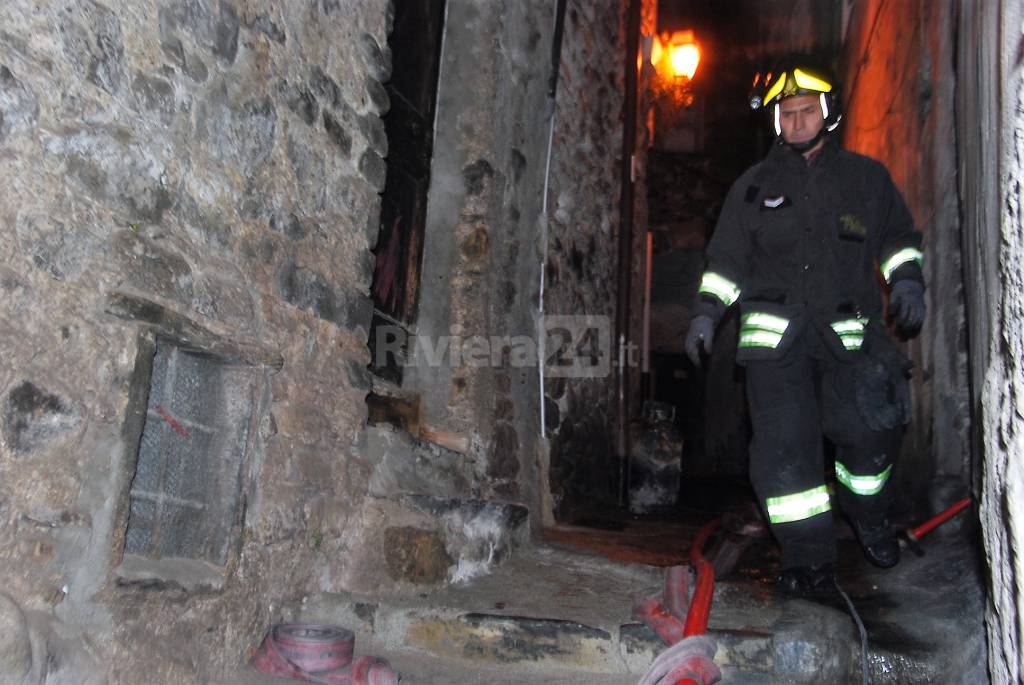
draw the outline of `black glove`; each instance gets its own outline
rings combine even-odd
[[[700,367],[700,359],[699,348],[702,344],[705,353],[711,355],[714,332],[714,321],[706,315],[697,315],[691,322],[685,341],[685,351],[694,366]]]
[[[889,301],[889,311],[892,319],[900,331],[910,337],[916,336],[919,332],[924,321],[926,311],[926,307],[923,295],[924,289],[921,284],[913,280],[899,280],[892,288]]]

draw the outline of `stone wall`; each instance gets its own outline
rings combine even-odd
[[[370,473],[353,462],[365,420],[368,296],[387,143],[380,118],[389,106],[381,84],[389,77],[388,1],[129,0],[13,0],[0,7],[0,378],[0,564],[3,586],[56,653],[38,653],[33,668],[61,678],[96,672],[119,682],[194,682],[214,677],[236,664],[265,629],[278,602],[312,589],[339,589],[351,559],[360,555],[357,515]],[[188,580],[167,564],[152,577],[116,580],[147,390],[146,362],[156,338],[174,341],[250,371],[256,380],[232,545],[217,590],[187,591]]]
[[[435,344],[448,335],[463,345],[461,362],[416,359],[397,389],[367,374],[371,278],[388,144],[381,118],[388,109],[390,7],[387,2],[215,0],[7,3],[0,12],[1,288],[5,363],[0,371],[2,434],[0,499],[10,591],[45,630],[101,637],[111,664],[130,644],[150,648],[154,679],[200,680],[229,670],[267,626],[281,603],[310,591],[384,591],[466,580],[507,555],[528,507],[550,514],[537,368],[499,347],[470,360],[465,346],[521,335],[535,339],[544,231],[549,235],[547,313],[613,317],[622,93],[623,7],[569,3],[547,207],[544,202],[552,16],[551,2],[505,3],[449,0],[442,52],[416,334]],[[228,510],[226,563],[143,564],[122,555],[132,515],[138,454],[154,424],[176,440],[191,441],[197,431],[224,437],[188,412],[231,394],[213,387],[184,407],[160,405],[149,381],[166,344],[221,365],[240,390],[226,400],[228,415],[242,414]],[[611,376],[594,380],[552,380],[545,389],[556,471],[568,461],[577,494],[610,477]],[[452,451],[388,426],[365,426],[370,391],[417,397],[425,426],[463,438],[464,448]],[[215,627],[204,647],[193,641],[199,625]],[[187,666],[172,657],[182,651],[197,655]]]
[[[1024,382],[1021,366],[1022,292],[1021,198],[1018,180],[1021,175],[1022,97],[1024,86],[1019,49],[1022,3],[964,3],[940,12],[913,14],[914,6],[886,4],[890,15],[879,19],[872,44],[886,47],[878,67],[900,64],[909,86],[895,91],[890,87],[860,105],[863,113],[890,107],[905,124],[877,131],[889,140],[868,136],[882,150],[898,148],[904,138],[917,156],[908,155],[909,169],[897,165],[894,171],[926,232],[926,258],[935,263],[928,267],[930,320],[922,342],[912,350],[930,376],[916,387],[918,401],[933,412],[931,424],[915,429],[914,447],[934,450],[934,462],[915,461],[914,469],[930,474],[954,473],[980,500],[979,511],[990,578],[987,617],[990,675],[993,682],[1018,682],[1021,677],[1020,623],[1024,610],[1019,547],[1022,443],[1019,400]],[[870,34],[862,34],[861,52],[854,52],[850,64],[857,64]],[[953,230],[959,208],[963,234]],[[956,96],[952,105],[953,76],[946,71],[955,68]],[[956,30],[958,50],[953,60],[952,32]],[[959,193],[959,207],[949,207],[953,193]],[[969,369],[962,355],[965,344],[970,350]],[[950,118],[955,103],[955,136]],[[962,291],[958,256],[963,265]],[[934,142],[925,146],[925,131]],[[895,44],[911,49],[893,51]],[[974,450],[972,463],[965,455]],[[872,12],[880,4],[868,3]]]
[[[430,582],[463,581],[486,571],[488,564],[503,557],[506,544],[522,530],[524,505],[537,512],[541,495],[538,484],[539,396],[535,353],[522,360],[506,342],[518,337],[533,339],[540,266],[538,243],[541,196],[547,138],[544,132],[545,104],[552,35],[551,5],[543,1],[508,3],[448,0],[439,76],[430,185],[428,192],[416,335],[443,353],[413,355],[396,394],[418,397],[425,425],[465,438],[468,449],[458,452],[411,440],[397,431],[371,428],[361,461],[371,473],[372,508],[365,512],[393,535],[418,536],[452,557],[433,572]],[[379,549],[366,555],[348,576],[354,585],[374,590],[375,570],[393,566]],[[422,574],[399,572],[407,580],[422,580]]]
[[[1019,514],[1022,504],[1024,441],[1021,429],[1021,396],[1024,389],[1021,342],[1024,307],[1022,282],[1022,200],[1019,180],[1024,172],[1024,159],[1020,143],[1024,130],[1024,78],[1020,58],[1020,27],[1024,14],[1024,5],[1018,0],[1000,3],[970,3],[960,6],[958,63],[957,123],[960,181],[964,222],[963,250],[970,337],[972,406],[975,418],[975,447],[982,455],[974,470],[976,490],[981,496],[980,516],[990,577],[987,616],[990,673],[993,683],[1021,681],[1021,619],[1024,614],[1024,578],[1019,551],[1022,529]]]
[[[622,149],[626,2],[598,3],[568,0],[555,111],[555,126],[548,197],[548,228],[544,310],[546,315],[588,315],[603,318],[610,333],[615,332],[617,257]],[[616,420],[614,369],[609,365],[610,373],[592,378],[547,378],[544,389],[549,445],[551,501],[559,516],[567,517],[588,502],[612,502],[618,465],[615,452]],[[634,231],[633,272],[637,278],[631,290],[634,319],[639,315],[642,291],[644,227],[641,223]],[[602,351],[603,355],[615,355],[614,346]],[[631,340],[640,342],[635,329]]]
[[[551,107],[547,101],[554,25],[552,2],[507,3],[449,0],[441,61],[416,334],[434,346],[446,339],[460,346],[461,358],[415,355],[395,393],[418,396],[427,425],[465,437],[469,447],[463,454],[411,443],[391,432],[371,429],[364,460],[371,473],[371,493],[379,520],[421,517],[421,498],[530,507],[538,520],[551,514],[546,443],[541,440],[539,379],[535,351],[524,357],[525,347],[502,341],[535,340],[545,225],[544,186]],[[621,117],[622,11],[570,1],[566,13],[547,205],[549,243],[545,313],[554,315],[589,313],[613,317]],[[545,409],[552,442],[552,489],[560,496],[562,462],[608,447],[609,409],[610,378],[594,380],[549,380]],[[374,564],[368,556],[352,579],[367,579]],[[597,463],[580,473],[610,472],[598,451]],[[474,566],[463,559],[458,568]]]
[[[867,2],[856,5],[850,18],[844,63],[850,65],[845,76],[847,109],[842,128],[845,147],[876,158],[885,163],[924,234],[927,321],[920,337],[904,346],[916,365],[913,383],[915,411],[904,441],[902,464],[894,475],[906,501],[924,513],[929,496],[935,500],[931,508],[947,506],[953,497],[962,496],[970,477],[970,411],[967,376],[967,329],[964,309],[953,107],[954,10],[951,4],[926,8],[914,3]]]

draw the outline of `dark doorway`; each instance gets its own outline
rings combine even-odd
[[[397,336],[406,340],[414,325],[419,295],[419,276],[423,247],[427,192],[429,187],[436,97],[444,19],[444,0],[400,0],[394,4],[395,16],[389,46],[392,52],[392,78],[386,86],[392,107],[384,120],[388,139],[387,178],[383,196],[379,237],[375,248],[376,264],[371,291],[374,303],[374,314],[370,335],[371,352],[376,349],[378,336]],[[388,353],[383,359],[372,358],[370,367],[375,374],[397,384],[402,381],[402,360]]]

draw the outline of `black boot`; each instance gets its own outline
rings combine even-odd
[[[900,547],[887,521],[883,521],[879,526],[867,527],[855,524],[854,528],[866,558],[874,565],[881,568],[890,568],[896,565],[900,559]]]
[[[834,568],[832,563],[803,567],[784,568],[778,582],[778,587],[781,592],[792,597],[811,599],[826,597],[835,591],[836,583]]]

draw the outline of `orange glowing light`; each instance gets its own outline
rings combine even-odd
[[[669,56],[673,75],[689,80],[693,79],[701,59],[701,51],[695,40],[692,31],[678,31],[672,34],[669,49]]]

